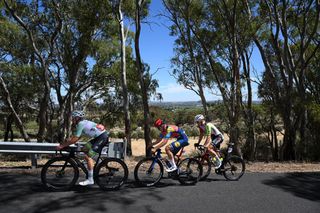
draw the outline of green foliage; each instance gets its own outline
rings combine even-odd
[[[159,138],[160,132],[157,128],[153,127],[151,127],[151,129],[150,134],[152,139],[156,139]]]

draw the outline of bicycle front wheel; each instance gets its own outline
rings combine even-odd
[[[179,163],[178,168],[179,169],[178,174],[178,179],[181,184],[186,185],[193,185],[197,183],[200,179],[202,175],[202,166],[200,162],[197,159],[193,158],[186,158]]]
[[[233,181],[239,180],[243,175],[245,171],[245,164],[243,159],[238,156],[231,156],[223,162],[223,166],[222,169],[224,177],[228,180]]]
[[[96,170],[95,171],[95,180],[96,182],[102,190],[116,190],[120,188],[126,181],[128,177],[128,169],[126,165],[121,159],[113,158],[107,158],[100,163],[99,163]]]
[[[139,161],[134,170],[134,176],[136,181],[139,185],[148,187],[153,186],[158,183],[161,179],[163,175],[163,166],[156,158],[150,157],[152,158],[146,158]]]
[[[63,157],[57,157],[48,161],[43,167],[41,171],[41,180],[44,186],[49,190],[58,191],[62,191],[71,189],[75,184],[78,179],[79,175],[79,170],[77,165],[71,158]]]

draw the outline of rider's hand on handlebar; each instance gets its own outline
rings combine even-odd
[[[156,150],[152,145],[151,149],[151,153],[154,154],[156,153]]]

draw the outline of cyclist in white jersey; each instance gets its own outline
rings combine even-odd
[[[194,121],[197,125],[200,131],[200,134],[199,139],[197,144],[196,142],[195,146],[198,144],[198,146],[204,137],[204,145],[212,156],[218,156],[217,161],[217,165],[215,165],[215,169],[217,166],[217,168],[221,166],[222,160],[219,151],[221,142],[222,143],[224,139],[224,138],[222,134],[214,124],[205,121],[205,117],[201,114],[197,114],[199,115],[196,115]]]
[[[73,111],[72,114],[72,119],[73,133],[71,137],[67,139],[64,143],[57,146],[57,150],[60,150],[68,146],[77,142],[80,138],[82,134],[86,135],[88,137],[93,138],[85,144],[82,150],[85,154],[85,160],[87,161],[88,169],[88,179],[84,181],[79,183],[79,184],[83,186],[90,185],[94,184],[93,173],[94,166],[94,162],[93,158],[98,154],[106,143],[108,143],[108,134],[103,125],[94,123],[94,122],[88,120],[84,120],[84,113],[81,111]]]

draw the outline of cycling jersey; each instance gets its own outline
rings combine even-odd
[[[222,134],[217,128],[214,124],[210,123],[206,123],[205,125],[202,125],[198,128],[200,129],[200,133],[202,133],[206,136],[211,136],[211,144],[216,147],[219,148],[220,148],[220,144],[223,142],[224,138]]]
[[[204,133],[205,136],[213,135],[215,136],[222,135],[222,134],[217,128],[214,124],[210,123],[206,123],[205,125],[202,125],[198,128],[200,128],[200,132],[203,133]]]
[[[160,137],[161,138],[167,139],[172,138],[178,138],[182,136],[183,135],[185,135],[185,133],[182,129],[177,126],[173,125],[168,125],[164,127],[161,132]]]
[[[96,156],[101,150],[106,143],[108,143],[108,134],[106,131],[104,126],[100,124],[97,124],[94,122],[86,120],[82,120],[76,125],[76,129],[73,133],[74,136],[79,137],[83,134],[93,139],[89,141],[82,147],[82,151],[90,157],[92,158]]]
[[[85,120],[81,120],[76,126],[76,128],[74,132],[73,133],[74,136],[79,137],[83,134],[91,138],[95,138],[97,137],[106,131],[104,126],[100,124],[97,124],[91,121]]]
[[[177,140],[171,143],[169,146],[171,150],[174,155],[183,147],[189,145],[188,138],[184,131],[185,130],[183,130],[177,126],[173,125],[166,125],[162,130],[160,136],[160,138],[167,139],[173,138],[177,138]]]

